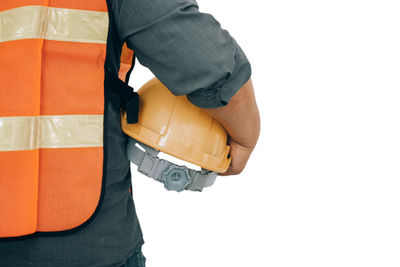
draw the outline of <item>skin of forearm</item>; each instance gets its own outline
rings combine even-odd
[[[249,79],[238,92],[234,95],[226,106],[217,108],[208,108],[203,110],[212,116],[222,124],[227,131],[231,139],[243,147],[252,150],[256,145],[260,132],[260,116],[254,92],[253,84],[251,79]]]

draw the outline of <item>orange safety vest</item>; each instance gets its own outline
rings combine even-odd
[[[104,170],[107,166],[104,151],[105,73],[105,64],[108,38],[109,16],[106,0],[5,0],[0,2],[0,239],[33,235],[65,232],[82,227],[91,221],[99,208],[104,190]],[[121,58],[119,77],[124,78],[131,67],[133,52],[124,48]]]

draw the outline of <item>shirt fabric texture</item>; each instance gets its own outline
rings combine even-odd
[[[150,69],[159,80],[175,95],[185,95],[194,105],[204,108],[214,108],[226,105],[234,94],[247,82],[251,75],[251,66],[243,51],[228,31],[223,29],[218,21],[210,14],[200,12],[198,3],[193,0],[113,0],[113,8],[120,37],[127,43],[129,48],[133,49],[139,62]]]
[[[109,34],[119,38],[118,42],[125,42],[135,51],[135,55],[141,64],[149,68],[174,95],[186,95],[194,105],[206,108],[213,108],[226,105],[234,94],[249,80],[251,73],[250,63],[235,40],[218,22],[212,15],[200,12],[197,2],[192,0],[109,0],[110,23]],[[116,162],[124,151],[127,139],[120,129],[119,98],[111,94],[107,109],[109,113],[108,127],[118,128],[119,133],[108,136],[108,143],[113,149],[108,151],[108,166],[104,200],[99,212],[92,222],[81,230],[62,236],[42,236],[12,241],[0,242],[0,266],[122,266],[138,251],[143,243],[142,233],[137,218],[132,196],[129,192],[131,177],[129,162]]]

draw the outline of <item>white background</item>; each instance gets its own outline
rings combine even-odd
[[[262,131],[259,143],[245,171],[240,176],[219,178],[214,186],[201,193],[176,193],[166,191],[163,186],[133,171],[133,193],[146,244],[143,249],[147,259],[147,267],[221,267],[336,266],[400,266],[400,51],[400,9],[398,1],[339,0],[331,1],[268,1],[198,0],[200,11],[211,13],[238,42],[252,63],[253,81],[262,118]],[[137,88],[151,77],[151,73],[138,64],[132,76],[133,85]]]

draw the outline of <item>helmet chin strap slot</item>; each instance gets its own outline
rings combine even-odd
[[[185,166],[180,166],[158,157],[159,151],[132,138],[129,138],[126,152],[128,159],[138,167],[138,171],[151,178],[163,183],[165,188],[168,190],[180,192],[184,190],[197,191],[202,191],[204,187],[208,187],[214,184],[215,181],[218,174],[214,172],[203,169],[200,171],[190,169]]]

